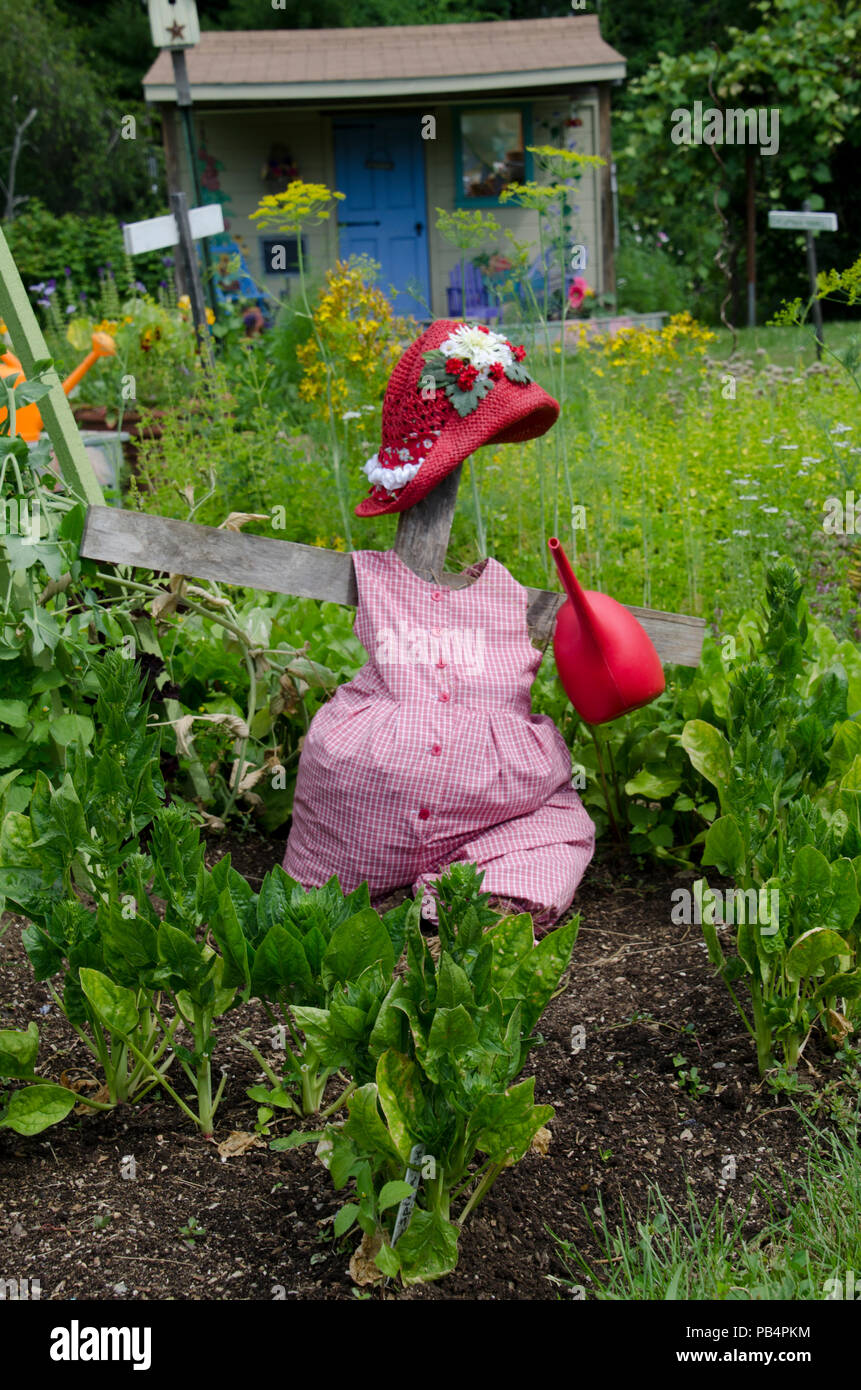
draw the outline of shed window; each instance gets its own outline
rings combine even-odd
[[[457,112],[455,138],[458,172],[457,203],[461,206],[498,202],[500,192],[512,183],[524,181],[531,174],[528,166],[531,162],[525,147],[528,142],[527,115],[521,107],[493,107],[484,109],[464,110]]]

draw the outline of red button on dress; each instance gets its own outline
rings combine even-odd
[[[446,702],[450,699],[450,695],[448,691],[441,691],[438,698],[442,702]]]
[[[438,590],[434,590],[431,595],[431,598],[436,601],[440,600],[443,597],[442,592]]]
[[[438,668],[445,668],[447,664],[444,659],[440,658],[436,664]]]
[[[441,754],[442,749],[440,744],[436,743],[431,746],[431,754],[437,756]]]
[[[428,808],[424,807],[418,811],[418,818],[421,820],[425,820],[429,818],[430,812]]]

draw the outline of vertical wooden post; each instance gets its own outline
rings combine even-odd
[[[400,515],[394,548],[405,564],[422,578],[439,580],[444,570],[446,557],[463,464],[459,465],[421,501]]]
[[[62,476],[72,494],[90,505],[105,506],[105,498],[85,449],[68,401],[55,370],[50,370],[42,379],[53,388],[39,403],[39,409],[56,455]],[[15,354],[19,359],[28,378],[32,375],[35,362],[51,357],[46,343],[4,235],[0,229],[0,316],[5,321]]]
[[[189,219],[185,192],[172,192],[170,196],[171,208],[175,218],[179,234],[179,245],[189,292],[193,319],[200,352],[210,369],[213,365],[212,349],[206,319],[206,307]]]
[[[812,312],[815,328],[817,360],[821,360],[824,341],[823,326],[823,319],[821,301],[815,298],[817,290],[817,264],[814,237],[812,231],[806,230],[806,250],[807,264],[812,301]],[[811,211],[809,200],[805,200],[802,206],[804,211]]]
[[[756,234],[755,211],[755,164],[756,154],[749,146],[746,157],[746,268],[747,290],[747,321],[749,327],[756,327]]]
[[[597,170],[599,231],[602,248],[602,278],[601,293],[615,296],[616,284],[613,187],[612,183],[611,110],[610,88],[608,83],[600,83],[598,90],[598,153],[606,162],[605,166]]]
[[[166,103],[160,106],[162,125],[162,132],[168,192],[182,189],[181,166],[177,108]],[[191,298],[190,288],[186,282],[185,270],[182,255],[175,255],[174,276],[178,296],[186,294]]]
[[[202,205],[202,195],[197,160],[192,112],[192,101],[185,54],[185,49],[172,49],[171,53],[179,116],[184,129],[189,163],[189,172],[196,205]],[[201,250],[206,276],[206,296],[213,314],[217,313],[208,249],[205,238],[202,243]],[[172,197],[173,191],[182,188],[178,181],[169,191]]]

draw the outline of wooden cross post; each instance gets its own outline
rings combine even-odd
[[[206,320],[206,307],[194,242],[224,232],[223,210],[220,204],[207,204],[188,210],[185,192],[172,192],[170,196],[172,212],[167,215],[123,226],[124,247],[130,256],[179,244],[184,281],[188,289],[193,319],[201,351],[205,353],[208,366],[212,363],[211,345]]]
[[[359,599],[351,554],[297,543],[250,535],[117,508],[95,506],[89,510],[80,549],[81,556],[121,566],[130,566],[355,606]],[[424,578],[434,578],[443,587],[459,589],[472,582],[467,575],[443,572],[461,470],[459,466],[423,500],[401,515],[394,547],[404,563]],[[663,662],[694,666],[699,665],[705,624],[702,619],[628,605],[629,609],[645,629]],[[556,613],[566,597],[561,592],[528,588],[527,621],[531,640],[543,649],[552,635]]]

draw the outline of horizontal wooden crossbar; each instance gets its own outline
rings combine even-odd
[[[169,572],[251,588],[355,606],[358,596],[351,554],[302,544],[260,537],[118,508],[93,506],[88,509],[80,551],[81,557],[113,564]],[[705,624],[702,619],[629,605],[629,610],[645,629],[663,662],[692,666],[699,665]],[[531,640],[543,647],[552,635],[555,616],[565,596],[558,592],[529,588],[528,620]],[[471,582],[467,575],[443,573],[439,583],[457,589]]]

